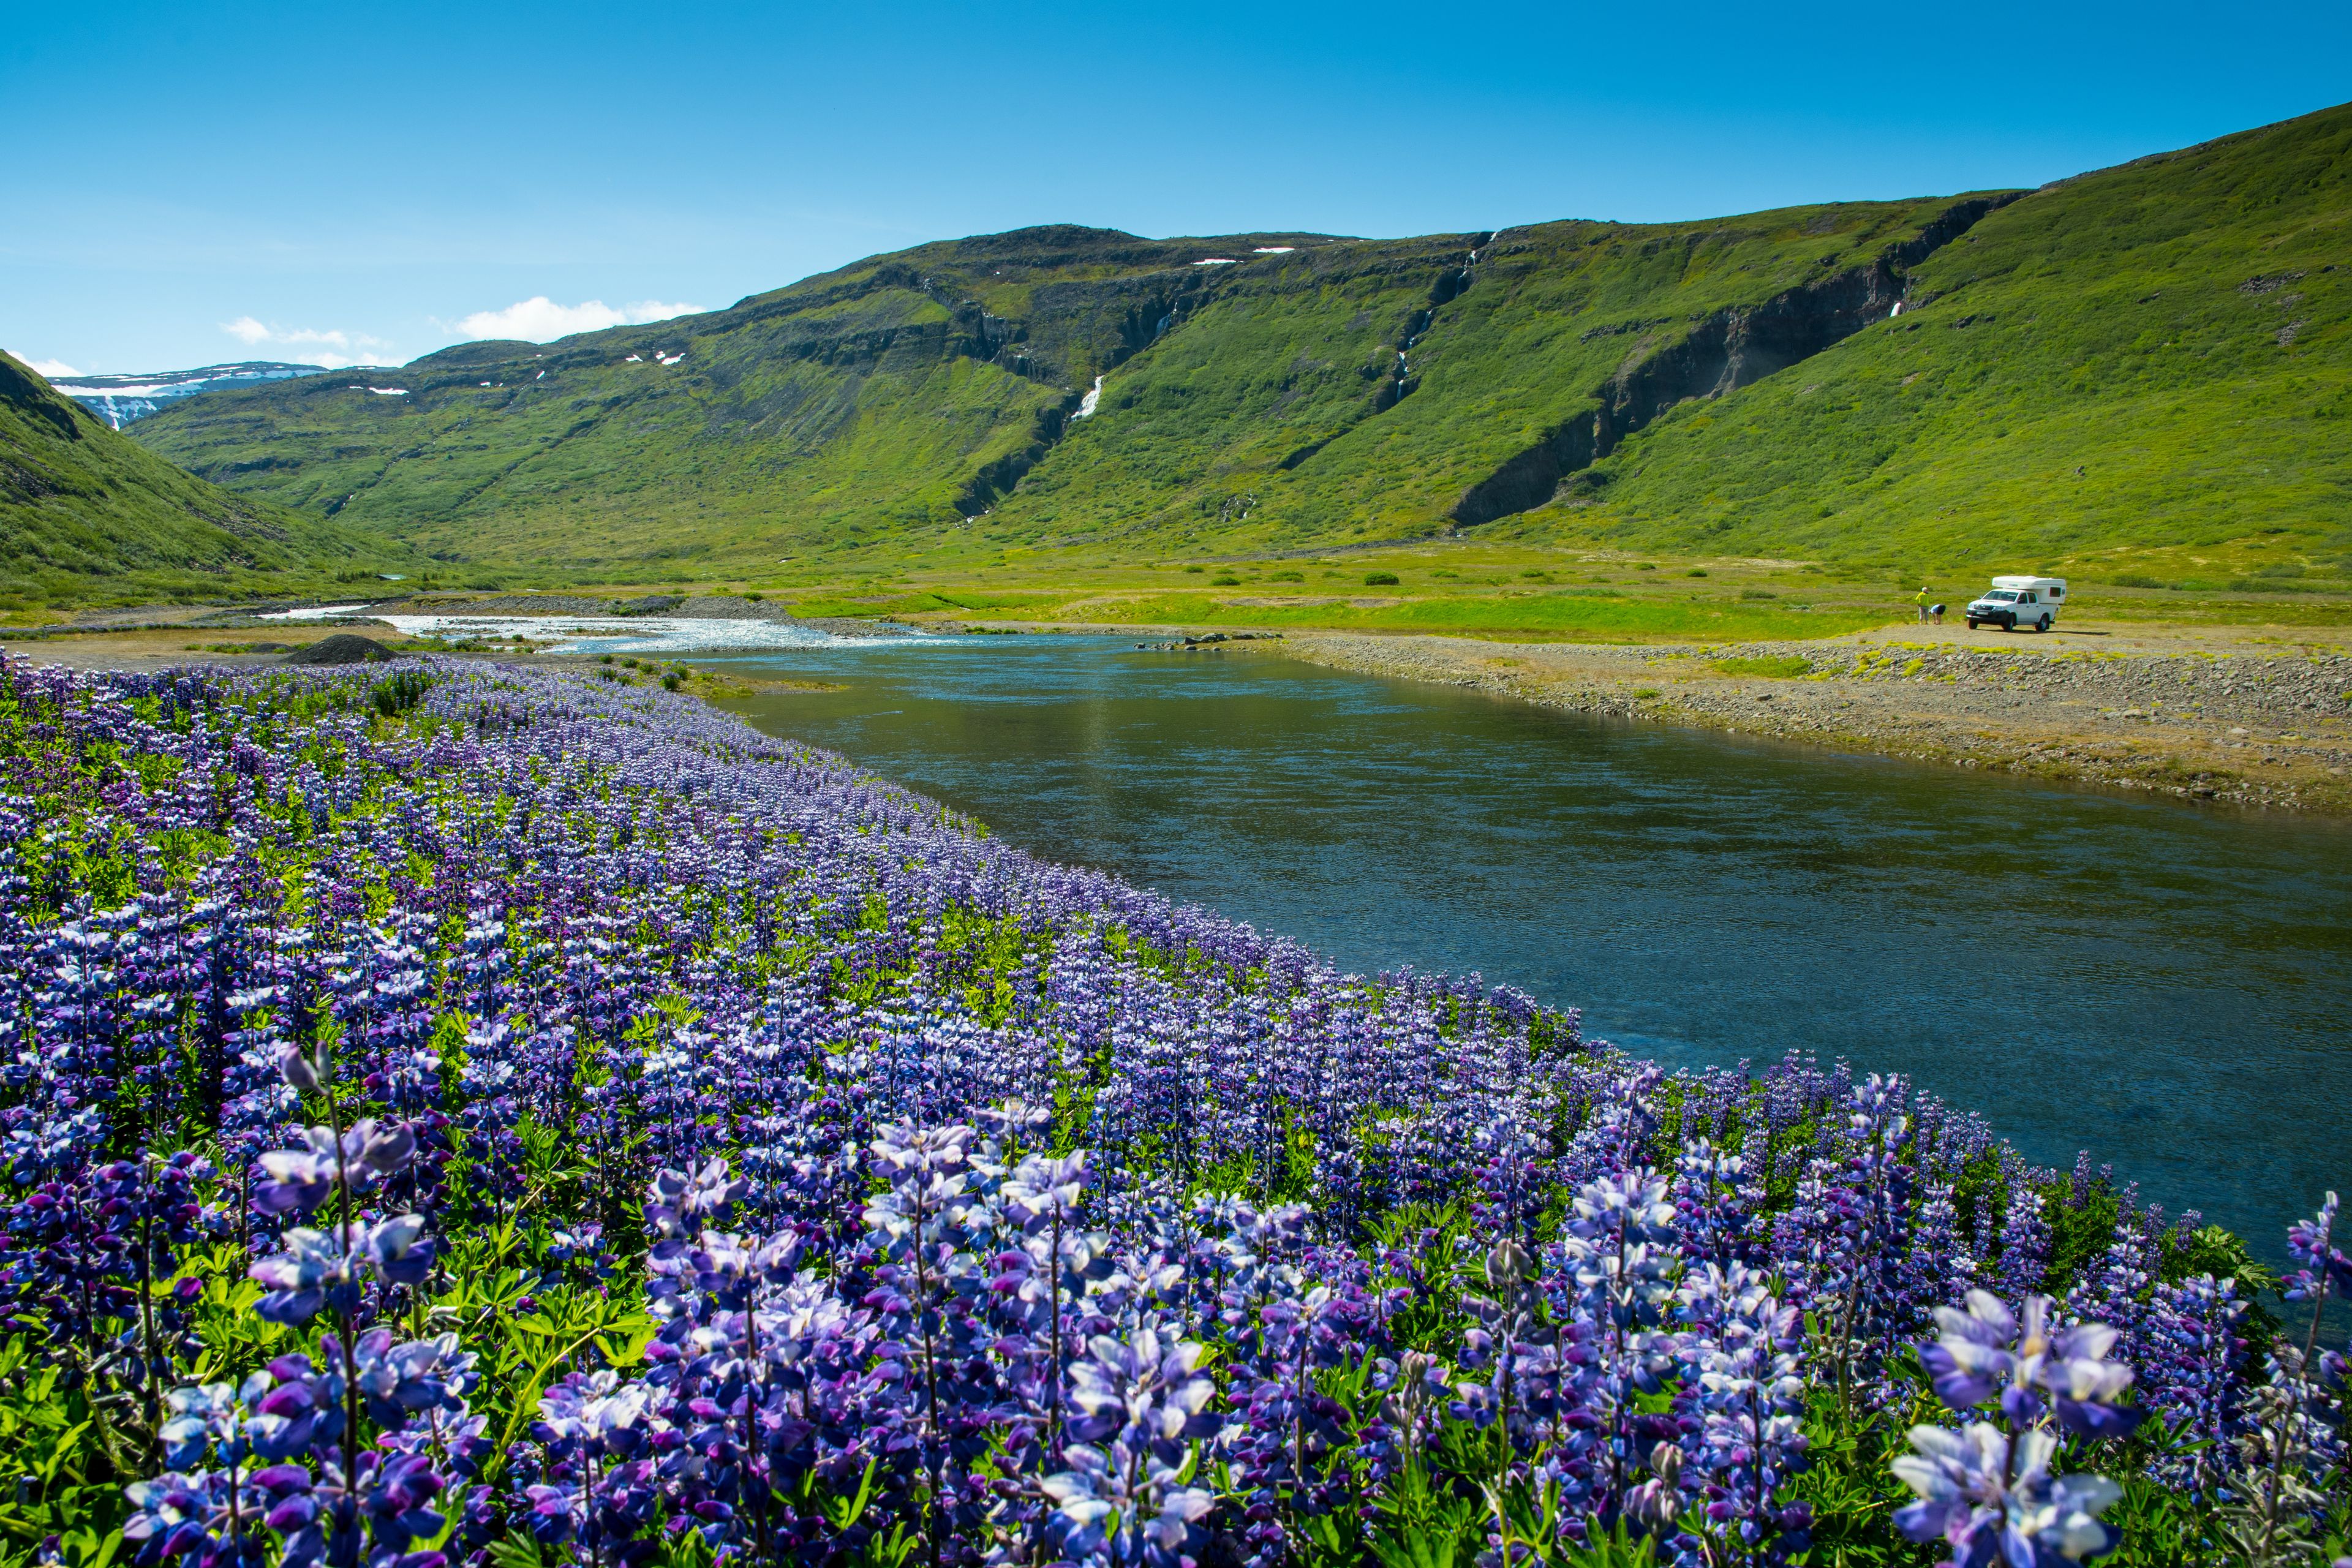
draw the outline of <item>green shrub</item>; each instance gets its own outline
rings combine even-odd
[[[1810,660],[1801,656],[1726,658],[1711,661],[1711,668],[1728,675],[1778,679],[1793,679],[1810,673],[1812,668]]]
[[[392,717],[415,707],[435,684],[432,678],[420,670],[406,670],[391,676],[371,687],[369,690],[370,701],[378,712],[385,717]]]
[[[1219,586],[1240,585],[1241,579],[1227,572],[1212,579],[1211,584]]]
[[[1706,578],[1709,574],[1707,570],[1703,568],[1695,568],[1687,570],[1684,574],[1688,577],[1696,578]]]
[[[1396,585],[1401,582],[1396,574],[1381,571],[1375,571],[1364,574],[1362,581],[1367,585]]]

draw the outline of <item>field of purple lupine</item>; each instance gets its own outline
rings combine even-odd
[[[2033,1168],[1972,1115],[1861,1070],[1801,1059],[1679,1075],[1581,1037],[1578,1018],[1470,978],[1342,975],[1293,944],[1006,847],[941,806],[666,691],[443,661],[352,673],[79,675],[0,661],[0,962],[6,1231],[0,1279],[0,1560],[222,1568],[696,1568],[714,1564],[1751,1564],[2325,1563],[2347,1552],[2346,1376],[2328,1302],[2352,1290],[2332,1198],[2291,1230],[2283,1280],[2225,1232],[2147,1205],[2087,1156],[2071,1172]]]

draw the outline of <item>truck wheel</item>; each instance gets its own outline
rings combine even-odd
[[[2052,623],[2049,616],[2045,615],[2039,618],[2036,628],[2038,632],[2046,633],[2050,628]]]
[[[1979,629],[1979,621],[1973,618],[1969,618],[1967,622],[1968,628],[1971,630]]]

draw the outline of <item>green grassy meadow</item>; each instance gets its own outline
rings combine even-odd
[[[817,563],[722,580],[646,580],[596,588],[621,596],[645,592],[754,594],[807,616],[861,617],[933,626],[1341,631],[1542,642],[1728,644],[1812,640],[1910,624],[1919,577],[1814,563],[1738,557],[1636,556],[1601,549],[1475,537],[1309,555],[1076,561],[1064,552],[1010,550],[980,565],[911,563],[869,573],[838,574]],[[2156,628],[2272,627],[2283,641],[2305,636],[2333,642],[2352,631],[2352,592],[2282,591],[2268,580],[2246,580],[2246,590],[2119,584],[2095,572],[2074,575],[2071,619]],[[2261,546],[2216,554],[2161,556],[2178,570],[2232,577],[2257,568]],[[1931,571],[1926,584],[1955,610],[1987,584],[1975,568]]]

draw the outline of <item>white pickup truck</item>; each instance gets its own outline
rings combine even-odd
[[[2026,626],[2045,633],[2053,624],[2065,601],[2067,587],[2064,579],[2016,575],[1994,576],[1990,591],[1967,605],[1965,616],[1970,630],[1983,625],[1995,625],[2009,632]]]

